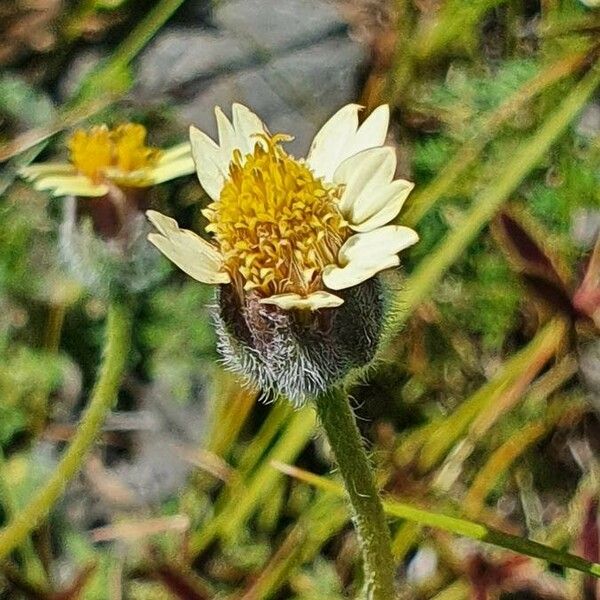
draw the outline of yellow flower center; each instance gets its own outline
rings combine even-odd
[[[151,168],[155,165],[160,155],[160,150],[145,145],[146,133],[145,127],[139,124],[127,123],[118,126],[110,131],[105,125],[93,127],[87,131],[81,129],[74,132],[70,138],[68,144],[71,162],[81,174],[85,175],[97,183],[106,178],[117,180],[121,178],[127,179],[133,173],[142,174],[144,170]]]
[[[336,262],[338,250],[351,233],[337,207],[340,188],[326,185],[320,178],[316,178],[306,165],[296,160],[285,152],[278,144],[290,138],[283,135],[261,136],[266,144],[256,144],[253,153],[244,157],[236,150],[229,168],[229,176],[222,189],[219,200],[210,204],[203,214],[210,220],[206,230],[214,233],[232,281],[247,290],[255,289],[265,296],[283,293],[296,293],[305,295],[321,288],[321,273],[324,266]]]

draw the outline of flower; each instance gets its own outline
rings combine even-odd
[[[34,187],[39,190],[50,190],[53,196],[101,197],[108,194],[111,186],[126,188],[138,188],[149,187],[193,172],[194,166],[188,142],[173,147],[165,151],[145,145],[146,129],[141,124],[125,123],[110,130],[106,125],[94,126],[88,130],[78,129],[71,136],[68,142],[71,160],[67,163],[48,163],[28,165],[20,170],[20,174],[27,180],[34,182]]]
[[[243,374],[263,388],[284,393],[297,404],[342,378],[351,368],[365,365],[374,355],[383,320],[383,299],[376,273],[399,265],[398,253],[419,240],[415,230],[393,223],[414,184],[401,179],[394,180],[397,159],[393,148],[384,146],[390,113],[387,106],[378,107],[359,127],[359,105],[346,105],[330,118],[316,135],[306,159],[297,159],[285,151],[282,144],[294,138],[284,134],[271,135],[258,116],[240,104],[233,104],[231,121],[216,107],[219,144],[193,126],[190,131],[191,146],[199,180],[212,201],[202,212],[209,222],[204,229],[211,237],[210,242],[189,230],[180,228],[175,220],[153,210],[146,213],[158,232],[148,235],[149,241],[186,273],[201,282],[218,285],[218,311],[215,316],[220,351],[227,366]]]
[[[77,129],[67,141],[70,162],[34,164],[24,168],[19,172],[39,190],[49,190],[53,196],[67,196],[63,204],[63,216],[59,231],[59,248],[61,260],[72,276],[96,295],[109,296],[113,294],[142,292],[157,282],[164,275],[155,252],[145,242],[149,227],[142,211],[149,205],[148,194],[150,186],[193,172],[194,166],[189,141],[164,151],[146,145],[146,130],[141,124],[125,123],[110,129],[105,125],[94,126],[87,130]]]
[[[150,241],[185,272],[201,282],[213,284],[231,283],[241,295],[253,291],[263,303],[273,304],[283,309],[319,309],[340,306],[344,299],[332,292],[356,286],[383,270],[399,265],[398,253],[419,240],[416,232],[404,226],[387,224],[397,216],[414,184],[401,179],[395,180],[396,158],[393,148],[383,146],[387,132],[389,115],[388,106],[380,106],[358,127],[358,105],[348,105],[337,112],[316,135],[306,160],[299,160],[286,153],[281,145],[292,138],[282,134],[270,135],[258,117],[242,105],[233,104],[233,124],[228,120],[220,109],[216,109],[220,146],[196,128],[190,128],[192,151],[200,182],[213,201],[203,212],[209,222],[205,229],[214,236],[212,244],[188,230],[180,229],[175,221],[155,211],[146,213],[159,232],[149,236]]]

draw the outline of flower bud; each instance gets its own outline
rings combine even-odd
[[[63,218],[59,232],[59,249],[60,257],[71,276],[96,296],[109,297],[126,293],[139,293],[158,283],[165,275],[167,271],[159,256],[147,243],[146,239],[149,229],[148,223],[141,212],[131,211],[118,233],[105,237],[98,233],[98,220],[77,213],[78,200],[72,196],[65,198],[63,209]],[[105,227],[113,229],[115,223],[103,221]]]
[[[219,285],[214,315],[219,351],[227,368],[239,374],[262,390],[266,399],[275,394],[283,394],[296,406],[302,405],[312,396],[343,380],[351,370],[367,365],[374,356],[381,332],[384,310],[381,284],[377,278],[372,278],[359,285],[342,291],[340,295],[344,301],[339,307],[324,308],[317,311],[285,310],[275,305],[262,303],[256,293],[240,297],[230,285]]]

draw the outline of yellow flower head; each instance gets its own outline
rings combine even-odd
[[[339,186],[328,186],[321,179],[314,176],[308,167],[289,156],[279,145],[287,137],[263,135],[264,145],[256,145],[253,153],[244,158],[238,150],[234,151],[230,169],[230,177],[224,184],[218,201],[211,204],[203,212],[209,221],[206,231],[213,233],[222,254],[226,271],[234,275],[237,284],[246,291],[256,289],[265,297],[288,292],[305,296],[320,289],[320,274],[325,266],[334,262],[341,246],[351,232],[337,208],[340,191]]]
[[[336,113],[317,134],[306,159],[296,159],[284,150],[282,143],[293,138],[282,134],[270,135],[261,120],[245,107],[237,104],[232,107],[232,123],[217,107],[216,114],[219,133],[219,145],[198,129],[191,128],[192,151],[200,182],[213,201],[202,213],[209,219],[205,230],[214,236],[211,244],[189,230],[180,230],[175,221],[154,211],[149,211],[148,216],[159,232],[148,237],[163,253],[191,276],[206,283],[231,283],[241,296],[250,292],[264,304],[274,304],[282,309],[301,308],[314,310],[342,305],[343,298],[331,292],[356,286],[381,271],[399,264],[398,252],[416,242],[418,235],[407,227],[386,224],[397,216],[413,185],[405,180],[394,180],[396,157],[393,148],[383,146],[388,128],[389,112],[387,106],[379,107],[358,127],[358,105],[348,105]]]
[[[21,175],[34,182],[36,189],[51,190],[54,196],[68,195],[81,196],[103,196],[107,194],[111,186],[124,187],[148,187],[193,172],[193,162],[190,151],[190,145],[185,143],[165,151],[146,145],[146,128],[140,124],[124,123],[110,130],[106,125],[94,126],[87,130],[78,129],[70,137],[67,144],[70,155],[70,163],[51,163],[30,165],[21,170]]]
[[[88,177],[93,181],[99,183],[106,179],[130,181],[137,175],[143,180],[144,175],[157,164],[161,154],[159,149],[145,146],[146,132],[145,127],[139,124],[128,123],[117,126],[114,130],[108,129],[106,125],[92,127],[87,131],[80,129],[74,132],[67,143],[70,153],[70,161],[75,167],[79,173]]]

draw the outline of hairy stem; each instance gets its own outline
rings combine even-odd
[[[340,390],[334,389],[315,397],[318,416],[331,446],[340,470],[350,502],[364,560],[365,584],[365,592],[364,597],[368,600],[392,600],[394,596],[394,565],[392,556],[390,535],[380,498],[375,485],[371,467],[346,394]]]
[[[58,465],[46,483],[26,506],[20,510],[0,532],[0,559],[4,558],[25,540],[31,531],[40,525],[62,494],[68,482],[74,477],[81,467],[103,424],[107,414],[115,402],[125,366],[129,348],[131,321],[130,310],[125,304],[113,303],[109,310],[105,351],[102,366],[88,406],[69,446],[62,456]]]

